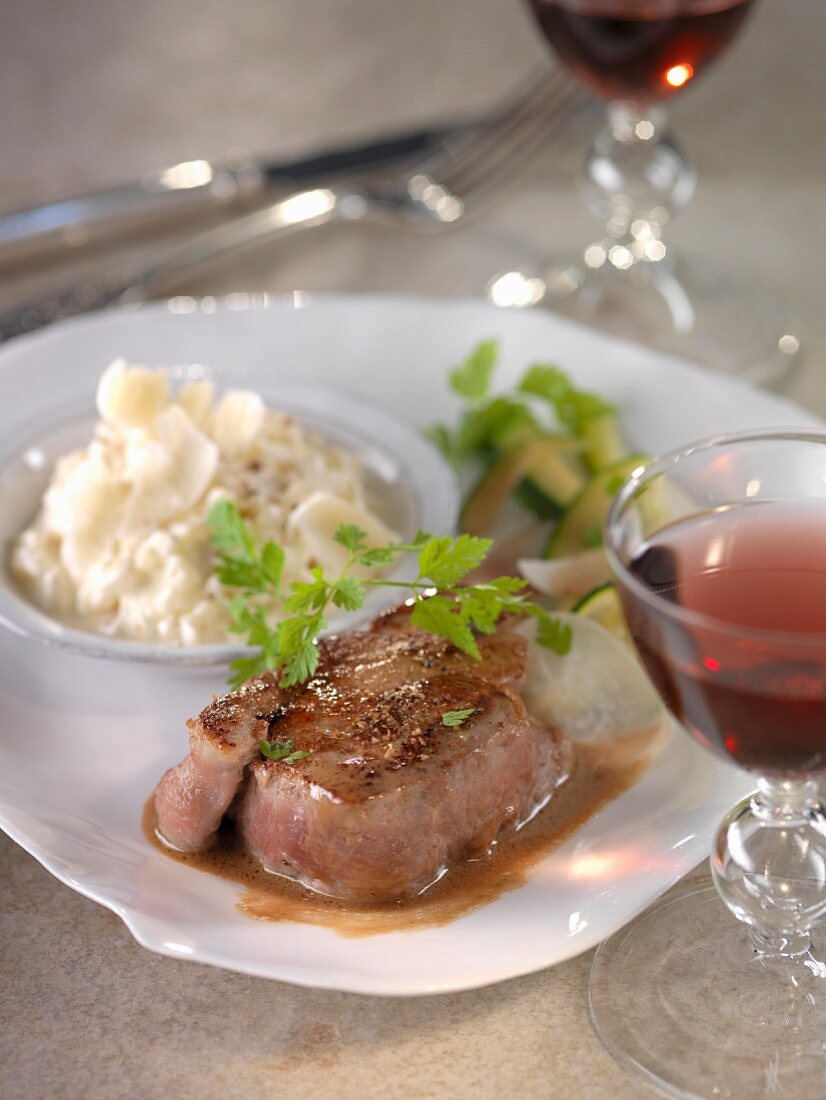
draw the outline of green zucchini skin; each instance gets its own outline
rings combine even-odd
[[[550,497],[530,478],[526,477],[520,483],[514,492],[514,496],[521,506],[534,515],[538,520],[547,521],[557,521],[564,512],[564,507]]]
[[[632,471],[650,460],[648,456],[638,454],[625,457],[602,470],[591,478],[576,499],[568,506],[544,548],[543,558],[556,558],[575,554],[591,547],[588,537],[594,530],[600,532],[614,497],[619,487]]]
[[[594,599],[604,592],[615,588],[614,582],[607,581],[591,589],[591,590],[573,604],[571,608],[571,613],[579,613],[586,609]]]
[[[542,519],[556,519],[571,501],[581,493],[587,482],[587,475],[578,458],[579,445],[566,438],[540,437],[523,442],[503,452],[496,452],[469,494],[462,509],[461,526],[463,531],[476,535],[485,535],[491,530],[506,499],[513,493],[519,493],[522,503]]]
[[[586,446],[585,457],[591,472],[596,473],[621,461],[628,453],[628,448],[623,438],[615,415],[607,414],[585,424],[582,430],[582,438]]]

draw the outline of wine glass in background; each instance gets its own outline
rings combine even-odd
[[[743,271],[731,271],[708,260],[674,257],[663,232],[673,216],[684,207],[693,194],[697,177],[666,128],[665,100],[689,87],[728,47],[754,6],[754,0],[527,0],[539,27],[565,66],[607,104],[605,123],[592,144],[585,165],[585,196],[591,211],[605,223],[602,235],[572,255],[559,257],[538,269],[503,272],[488,285],[489,297],[500,306],[545,304],[566,315],[625,337],[775,386],[786,377],[800,345],[778,301]],[[717,252],[714,241],[707,241],[707,253]]]
[[[826,917],[826,816],[816,781],[826,775],[826,432],[747,432],[707,441],[659,459],[635,473],[619,493],[607,521],[606,546],[633,642],[665,704],[701,746],[754,774],[757,791],[730,810],[716,834],[711,861],[715,886],[684,887],[599,947],[590,978],[590,1006],[595,1028],[614,1054],[679,1097],[821,1098],[826,1087],[826,961],[817,927]],[[683,797],[692,797],[689,768]]]

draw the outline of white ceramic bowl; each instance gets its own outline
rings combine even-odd
[[[47,360],[38,373],[43,377],[0,377],[0,538],[6,550],[0,577],[0,624],[22,636],[91,657],[177,666],[224,666],[247,650],[240,644],[214,644],[186,647],[109,638],[64,624],[31,604],[16,586],[7,568],[9,542],[32,520],[57,460],[63,454],[90,441],[95,419],[93,377],[83,397],[66,393],[64,405],[59,401],[67,382],[64,366],[58,358]],[[173,380],[211,379],[219,392],[231,389],[249,389],[261,394],[268,406],[284,410],[326,438],[357,454],[363,463],[372,506],[389,527],[410,538],[419,528],[441,534],[455,530],[459,497],[455,476],[436,449],[415,429],[388,410],[334,386],[296,382],[275,368],[263,370],[248,366],[220,367],[184,365],[167,368]],[[358,624],[399,600],[397,591],[373,590],[359,613],[347,615],[347,626]],[[329,630],[335,630],[340,616],[331,616]],[[4,405],[6,393],[13,386],[13,399]],[[404,562],[389,576],[402,576]],[[107,364],[95,364],[98,372]]]

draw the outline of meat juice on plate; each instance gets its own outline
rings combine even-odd
[[[813,774],[826,772],[826,500],[801,502],[771,501],[739,505],[682,521],[662,530],[641,547],[629,567],[645,586],[679,608],[707,619],[672,614],[628,587],[620,593],[634,640],[651,677],[667,704],[700,742],[743,767],[771,776]]]
[[[666,96],[688,83],[704,67],[726,49],[752,5],[753,0],[529,0],[540,28],[562,59],[582,81],[603,98],[648,101]]]

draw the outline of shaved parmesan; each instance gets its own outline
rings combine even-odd
[[[265,406],[259,395],[250,392],[233,391],[226,393],[214,409],[209,419],[208,431],[224,456],[242,455],[248,451],[261,430],[265,413]]]
[[[306,556],[330,572],[338,572],[343,568],[348,558],[348,551],[333,540],[333,535],[341,525],[354,525],[365,532],[365,546],[370,547],[383,546],[398,539],[398,535],[391,530],[366,508],[328,493],[318,492],[313,494],[293,511],[288,521],[288,530],[301,539]],[[370,570],[361,570],[357,567],[352,570],[353,575],[369,575]]]
[[[159,414],[168,405],[170,388],[168,377],[165,373],[141,367],[128,367],[123,359],[116,359],[104,372],[98,383],[96,402],[98,412],[103,422],[122,429],[143,430],[149,429]]]

